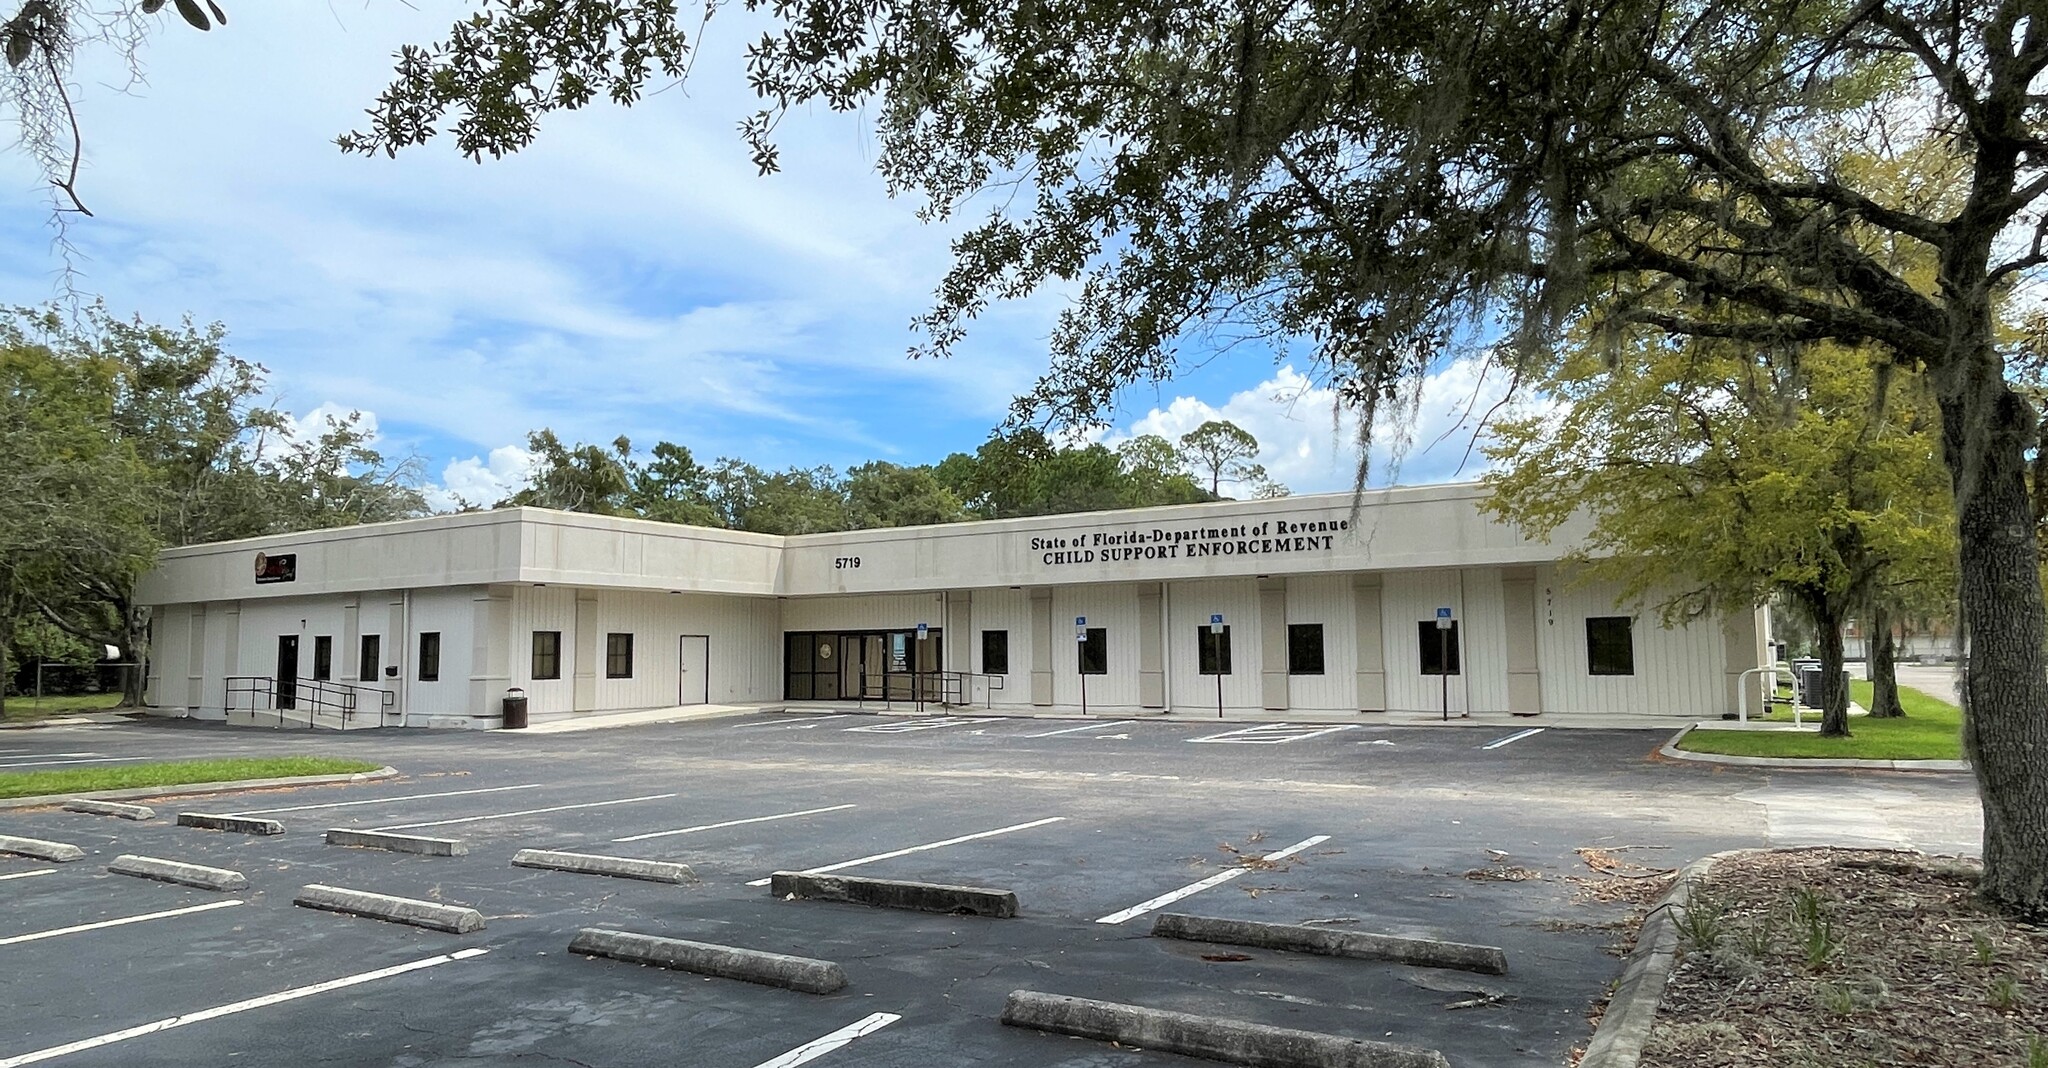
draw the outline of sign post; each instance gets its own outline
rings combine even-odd
[[[1087,633],[1085,616],[1077,616],[1075,621],[1077,648],[1077,668],[1080,679],[1081,711],[1083,716],[1087,717],[1087,705],[1086,686],[1087,672],[1081,659],[1080,650],[1087,640]]]
[[[916,695],[918,714],[922,715],[924,710],[926,687],[915,668],[916,664],[914,659],[912,666],[912,685]],[[916,640],[921,644],[916,659],[923,660],[923,644],[928,638],[928,622],[918,622],[915,629]]]
[[[1436,627],[1439,638],[1439,670],[1442,694],[1442,719],[1448,722],[1448,637],[1453,625],[1453,613],[1451,607],[1439,607],[1436,611]]]
[[[1217,699],[1218,719],[1224,718],[1223,692],[1223,654],[1221,639],[1224,629],[1224,616],[1220,613],[1211,613],[1209,628],[1216,651],[1215,664],[1217,670],[1215,674]]]

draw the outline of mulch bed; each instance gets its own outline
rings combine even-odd
[[[1906,852],[1814,849],[1746,855],[1716,864],[1682,923],[1680,956],[1641,1063],[1644,1068],[1925,1068],[1936,1065],[2048,1068],[2048,931],[1988,913],[1974,902],[1975,863]]]

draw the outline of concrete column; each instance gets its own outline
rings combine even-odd
[[[599,616],[598,593],[591,590],[579,590],[576,595],[574,618],[574,632],[564,644],[573,646],[573,709],[580,712],[596,710],[598,706],[598,673],[604,662],[605,646]]]
[[[1259,618],[1257,622],[1261,654],[1261,685],[1262,707],[1268,710],[1283,710],[1290,707],[1287,653],[1287,594],[1285,578],[1259,578]]]
[[[240,621],[241,607],[239,602],[228,602],[222,614],[224,625],[222,639],[224,643],[224,676],[234,676],[240,673]]]
[[[357,681],[360,673],[360,598],[350,597],[343,605],[343,632],[340,639],[341,648],[339,652],[338,679],[345,682]]]
[[[1054,629],[1052,613],[1052,590],[1043,588],[1031,590],[1031,672],[1030,693],[1031,703],[1036,706],[1050,706],[1054,699],[1054,678],[1052,658],[1058,636]]]
[[[1146,708],[1164,708],[1166,704],[1165,681],[1165,637],[1161,608],[1161,587],[1153,585],[1141,589],[1138,595],[1138,637],[1140,658],[1139,685],[1139,704]]]
[[[497,716],[501,710],[500,700],[510,685],[513,637],[511,633],[512,595],[507,587],[490,587],[478,591],[472,600],[470,629],[471,639],[471,673],[469,677],[468,710],[472,716]]]
[[[1387,707],[1382,608],[1383,581],[1379,573],[1354,575],[1353,586],[1356,653],[1356,699],[1359,710],[1371,712],[1385,711]]]
[[[190,607],[190,615],[188,627],[188,645],[185,672],[183,702],[188,710],[197,709],[205,703],[205,689],[204,666],[207,647],[208,612],[205,604],[198,604]]]
[[[1724,683],[1722,688],[1723,712],[1734,713],[1739,712],[1743,683],[1740,675],[1745,671],[1767,666],[1770,662],[1764,647],[1764,625],[1758,621],[1766,609],[1753,609],[1748,611],[1726,614],[1721,617],[1724,652]],[[1754,701],[1762,695],[1762,685],[1753,676],[1748,684],[1753,687],[1752,713],[1760,712]]]
[[[1502,572],[1506,637],[1508,711],[1514,714],[1531,715],[1543,712],[1540,666],[1538,660],[1538,617],[1536,597],[1536,576],[1533,568],[1506,568]]]
[[[974,672],[974,644],[979,638],[973,622],[971,591],[948,591],[945,596],[945,609],[943,643],[944,670],[962,672]]]

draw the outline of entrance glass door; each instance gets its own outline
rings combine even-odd
[[[943,689],[931,674],[940,670],[942,632],[933,628],[922,642],[913,629],[846,632],[790,632],[785,634],[785,700],[918,699],[934,700]]]
[[[299,638],[295,635],[279,636],[277,665],[274,683],[274,698],[276,710],[293,710],[296,703],[296,684],[298,677],[298,656]]]

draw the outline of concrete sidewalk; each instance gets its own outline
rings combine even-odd
[[[650,724],[666,723],[744,715],[779,710],[780,706],[759,704],[731,705],[705,704],[621,712],[572,715],[537,719],[518,733],[535,734],[556,734]]]
[[[1499,730],[1536,727],[1587,729],[1675,729],[1697,722],[1694,718],[1635,714],[1587,713],[1548,713],[1526,716],[1495,712],[1479,712],[1464,716],[1454,711],[1446,721],[1440,712],[1359,712],[1339,710],[1269,710],[1226,707],[1220,717],[1214,707],[1187,706],[1175,709],[1088,706],[1085,716],[1080,707],[1062,705],[990,708],[978,705],[943,706],[928,702],[920,709],[916,702],[899,701],[888,704],[879,702],[797,701],[757,706],[757,711],[822,714],[832,712],[894,716],[943,715],[1064,720],[1150,720],[1172,722],[1266,723],[1473,727]]]

